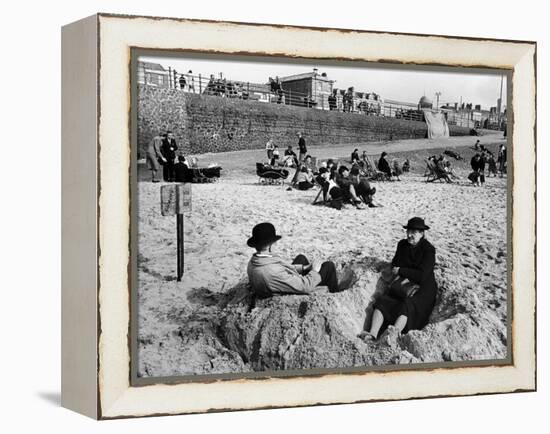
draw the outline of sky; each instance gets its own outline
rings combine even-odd
[[[495,106],[500,93],[501,77],[504,77],[502,91],[503,108],[506,104],[506,76],[496,72],[477,70],[470,72],[464,68],[455,68],[451,71],[433,67],[399,67],[353,62],[340,62],[324,63],[319,61],[286,59],[262,58],[186,54],[174,56],[141,56],[139,60],[159,63],[167,69],[169,66],[181,73],[192,70],[194,75],[202,74],[208,78],[211,73],[217,76],[221,72],[229,80],[259,83],[267,83],[269,77],[280,77],[307,72],[317,68],[319,73],[326,72],[329,79],[335,80],[334,87],[344,89],[353,86],[357,92],[375,92],[385,99],[416,103],[424,95],[436,102],[436,91],[441,93],[439,100],[440,104],[459,102],[479,104],[485,109]]]

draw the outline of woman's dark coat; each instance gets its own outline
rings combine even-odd
[[[435,303],[437,288],[434,274],[435,256],[435,249],[433,245],[423,237],[416,246],[412,246],[405,238],[398,243],[396,252],[392,262],[392,267],[399,267],[399,275],[406,278],[415,283],[419,284],[420,288],[414,296],[403,299],[399,299],[383,294],[375,305],[383,314],[385,322],[393,324],[400,315],[405,315],[408,319],[407,324],[403,332],[413,329],[422,329],[427,323]]]
[[[392,172],[388,162],[387,161],[384,157],[380,157],[379,161],[378,162],[378,170],[385,173],[391,178]]]

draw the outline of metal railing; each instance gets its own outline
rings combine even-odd
[[[181,73],[172,68],[163,71],[148,70],[142,66],[142,71],[138,70],[138,83],[143,85],[176,89],[184,92],[225,98],[256,101],[270,103],[373,116],[388,117],[412,121],[424,121],[424,116],[417,104],[392,100],[382,100],[379,95],[373,93],[355,92],[350,89],[337,89],[332,93],[327,92],[314,95],[293,90],[275,81],[269,84],[262,84],[225,79],[221,74],[217,77],[213,75],[205,76],[201,74]],[[471,113],[446,111],[447,121],[449,125],[456,125],[470,128],[483,127],[482,123],[472,119]]]

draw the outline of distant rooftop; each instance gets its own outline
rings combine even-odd
[[[327,77],[315,72],[307,72],[309,73],[304,73],[287,76],[283,77],[279,77],[280,82],[290,81],[294,81],[306,79],[310,78],[314,78],[318,80],[325,81],[334,82],[334,80],[331,80]]]
[[[167,71],[161,65],[157,63],[147,62],[139,62],[140,66],[146,69],[151,70],[159,71],[163,72]]]

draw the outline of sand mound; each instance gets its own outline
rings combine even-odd
[[[189,292],[187,299],[191,306],[180,310],[172,309],[167,316],[167,320],[177,325],[163,340],[162,358],[160,352],[148,351],[150,342],[142,342],[141,359],[146,361],[141,368],[149,375],[162,376],[196,374],[322,368],[344,368],[407,363],[475,360],[502,358],[506,357],[506,328],[497,313],[486,308],[476,295],[462,290],[444,278],[445,269],[437,269],[441,283],[436,308],[431,317],[430,324],[420,331],[415,330],[401,336],[391,326],[383,333],[378,341],[365,343],[356,335],[370,324],[373,300],[387,288],[380,278],[380,269],[388,263],[371,257],[355,258],[351,263],[359,278],[353,287],[341,293],[331,294],[324,288],[309,296],[286,296],[254,301],[245,278],[225,293],[214,293],[204,289]]]

